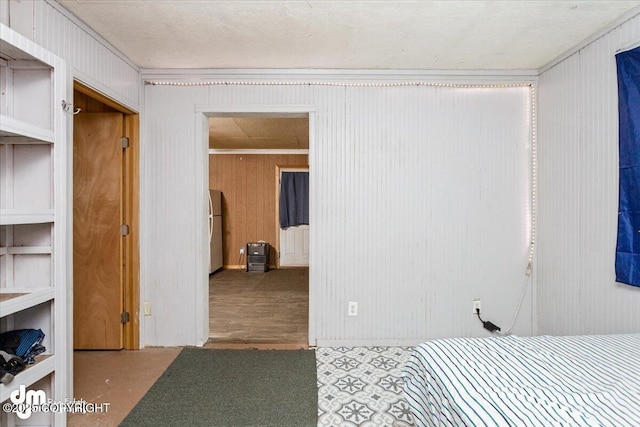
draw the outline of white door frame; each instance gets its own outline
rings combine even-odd
[[[196,234],[194,238],[198,249],[195,264],[196,271],[202,272],[197,275],[198,281],[195,294],[196,345],[201,346],[208,341],[209,333],[209,281],[208,268],[209,260],[208,223],[206,219],[208,210],[209,172],[209,132],[208,119],[212,117],[271,117],[275,118],[308,117],[309,123],[309,148],[308,161],[310,173],[309,180],[310,206],[310,223],[314,223],[315,195],[314,177],[310,172],[318,169],[314,168],[315,160],[316,107],[307,105],[195,105],[195,137],[200,139],[199,148],[195,153],[197,166],[194,171],[194,181],[197,186],[196,191],[200,193],[202,197],[197,197],[194,208],[195,216]],[[315,264],[315,240],[313,230],[310,226],[309,293],[309,325],[308,336],[309,346],[315,346],[317,341],[316,330],[316,298],[315,282],[311,273]]]

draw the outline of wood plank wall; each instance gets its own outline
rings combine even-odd
[[[270,265],[275,267],[277,254],[274,248],[278,236],[275,219],[275,190],[276,166],[291,165],[303,165],[308,163],[308,155],[209,155],[209,187],[222,192],[224,268],[240,268],[246,261],[245,257],[240,260],[239,249],[248,243],[263,240],[271,244]]]
[[[78,91],[79,90],[74,90],[74,95],[73,108],[80,108],[82,112],[91,113],[100,113],[119,112],[119,111],[85,94]]]

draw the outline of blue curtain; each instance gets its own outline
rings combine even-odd
[[[635,286],[640,286],[640,47],[616,55],[618,82],[619,133],[619,192],[618,231],[615,266],[616,270],[616,281]]]
[[[281,184],[279,205],[280,227],[284,229],[292,226],[305,225],[309,225],[309,176],[308,172],[283,172],[281,178]]]

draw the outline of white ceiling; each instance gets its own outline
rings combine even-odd
[[[640,0],[612,1],[532,1],[522,0],[500,1],[410,1],[392,0],[346,1],[314,0],[303,1],[265,0],[57,0],[142,68],[238,68],[471,70],[538,69],[640,4]]]

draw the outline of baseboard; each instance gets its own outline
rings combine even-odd
[[[224,264],[223,269],[228,269],[232,270],[235,269],[244,270],[246,269],[246,265],[225,265]],[[276,266],[274,265],[270,265],[269,268],[272,269],[276,269]]]

